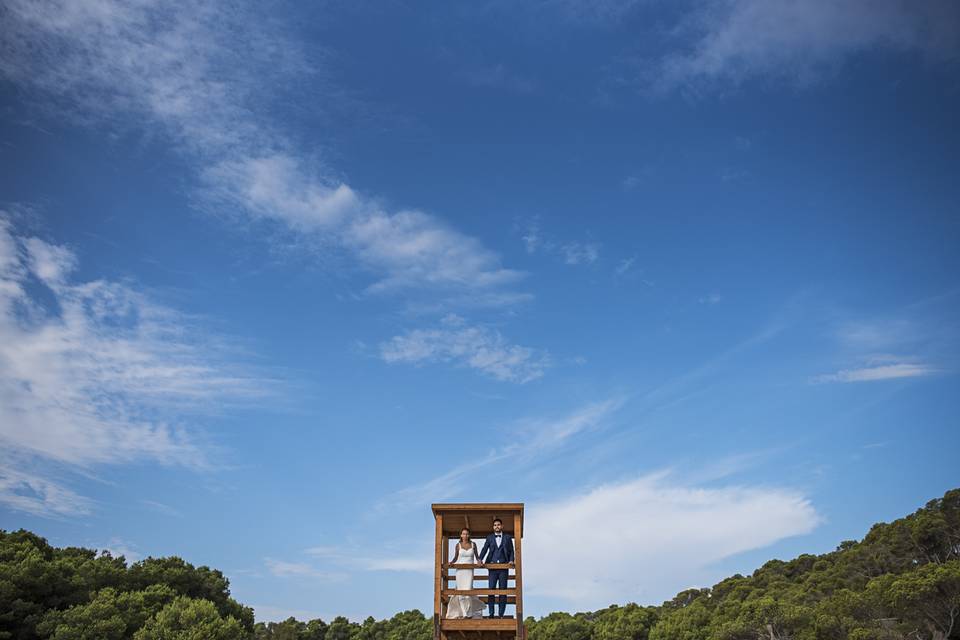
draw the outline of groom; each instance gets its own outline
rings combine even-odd
[[[512,537],[502,531],[503,525],[501,519],[497,518],[493,522],[494,533],[488,536],[480,553],[480,561],[484,563],[507,564],[514,565],[514,550]],[[489,589],[507,589],[508,569],[488,569],[488,579]],[[499,598],[499,618],[503,618],[508,598],[502,594]],[[488,596],[490,618],[494,618],[494,596]]]

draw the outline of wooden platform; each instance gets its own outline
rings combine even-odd
[[[515,632],[517,625],[516,619],[511,617],[502,619],[491,619],[487,618],[479,619],[445,619],[441,621],[441,628],[445,631],[483,631],[487,630],[494,631],[506,631]]]
[[[441,638],[453,640],[523,640],[523,628],[514,617],[500,619],[445,619],[440,621],[439,634]]]

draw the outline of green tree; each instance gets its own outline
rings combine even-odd
[[[166,584],[182,595],[196,599],[204,599],[213,602],[221,616],[233,616],[249,631],[253,630],[254,616],[252,608],[243,606],[230,597],[229,582],[222,572],[205,566],[195,567],[177,556],[163,558],[148,558],[132,565],[129,571],[128,583],[132,589],[142,589],[152,584]]]
[[[396,614],[387,622],[385,640],[431,640],[433,636],[433,625],[432,620],[423,615],[419,610],[410,610]]]
[[[56,640],[120,640],[129,637],[176,596],[175,592],[166,585],[152,585],[143,591],[119,592],[113,588],[105,588],[95,593],[90,602],[65,609],[49,611],[37,626],[39,636]]]
[[[589,621],[582,615],[573,616],[567,613],[558,612],[552,613],[538,621],[532,630],[528,631],[529,640],[586,640],[590,638],[592,629]]]
[[[952,636],[960,616],[960,561],[954,560],[941,564],[928,564],[898,576],[884,576],[874,580],[868,585],[868,591],[875,600],[883,604],[893,616],[897,617],[909,628],[923,631],[935,640],[943,640]]]
[[[350,640],[360,627],[356,623],[352,623],[346,618],[342,616],[338,616],[328,625],[325,636],[325,640]]]
[[[633,603],[620,607],[615,606],[594,615],[592,634],[592,640],[647,640],[651,629],[657,620],[657,609],[653,607],[642,607]]]
[[[650,632],[649,640],[704,640],[707,636],[707,628],[710,622],[710,614],[703,599],[694,599],[684,606],[671,608],[661,616]]]
[[[222,617],[214,604],[208,600],[194,599],[183,596],[178,596],[132,636],[134,640],[237,640],[246,638],[248,634],[237,620],[231,616]]]

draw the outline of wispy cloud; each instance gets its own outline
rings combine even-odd
[[[468,325],[463,318],[451,314],[444,318],[439,327],[427,329],[415,329],[394,337],[380,345],[380,357],[387,363],[406,363],[415,364],[445,362],[474,369],[494,379],[522,384],[541,378],[550,363],[549,354],[531,348],[508,343],[499,332],[482,326]]]
[[[427,540],[423,544],[412,545],[404,551],[391,554],[385,553],[378,555],[371,555],[368,550],[353,548],[330,546],[319,546],[306,549],[305,553],[315,558],[353,569],[357,569],[365,571],[378,571],[431,573],[433,569],[432,545]],[[413,546],[417,550],[411,553]]]
[[[598,242],[590,241],[575,241],[563,242],[559,241],[543,230],[540,218],[537,216],[527,219],[518,221],[517,226],[526,251],[530,254],[538,253],[556,256],[566,264],[571,265],[587,265],[595,263],[600,255],[601,246]]]
[[[843,383],[876,381],[894,379],[928,376],[943,372],[942,370],[927,364],[900,362],[896,363],[871,365],[857,368],[840,370],[834,373],[818,375],[811,379],[812,383],[824,383],[839,382]]]
[[[245,219],[276,224],[292,233],[308,236],[327,249],[352,255],[358,267],[371,275],[370,292],[412,287],[443,290],[444,294],[488,291],[517,281],[523,274],[500,266],[499,257],[478,240],[450,228],[437,217],[417,210],[390,211],[372,197],[362,195],[321,162],[312,162],[264,115],[269,97],[263,90],[263,79],[316,79],[317,74],[296,42],[275,28],[276,21],[257,19],[254,8],[219,3],[90,1],[85,2],[13,0],[5,5],[0,72],[19,85],[40,94],[40,103],[52,96],[61,109],[82,120],[113,128],[125,126],[162,133],[176,145],[193,165],[206,202],[220,211],[240,212]]]
[[[117,537],[113,537],[106,545],[96,547],[108,552],[114,557],[118,557],[123,556],[128,563],[138,562],[143,557],[134,544]]]
[[[837,343],[842,365],[835,371],[814,376],[809,381],[814,384],[867,382],[907,378],[926,377],[949,372],[953,368],[948,364],[956,359],[956,332],[949,312],[928,310],[920,314],[914,304],[877,318],[850,320],[841,323],[835,328],[833,337]]]
[[[216,339],[198,328],[192,321],[157,303],[130,285],[102,280],[75,282],[72,276],[78,259],[69,249],[37,238],[17,235],[9,221],[0,216],[0,444],[18,457],[5,457],[5,480],[0,501],[34,513],[45,510],[55,514],[85,513],[91,505],[54,482],[43,480],[22,467],[23,460],[34,459],[76,466],[149,460],[198,468],[208,465],[208,455],[185,424],[163,417],[172,411],[201,410],[226,401],[246,401],[268,396],[272,382],[253,376],[216,346]]]
[[[301,562],[291,562],[268,557],[264,559],[264,563],[268,571],[273,575],[277,577],[288,577],[313,578],[332,582],[345,580],[347,577],[344,573],[330,572],[322,570],[310,564]]]
[[[676,34],[693,42],[685,51],[665,57],[660,67],[657,80],[662,87],[694,86],[720,82],[735,84],[759,76],[779,78],[802,84],[812,82],[840,65],[853,55],[879,48],[908,52],[918,52],[931,59],[956,61],[960,50],[960,6],[951,0],[929,0],[921,2],[906,0],[851,0],[840,2],[829,0],[724,0],[701,3]]]
[[[708,586],[719,577],[710,565],[735,554],[761,548],[788,537],[809,533],[822,521],[807,497],[793,490],[776,488],[735,486],[712,488],[688,485],[677,476],[663,471],[629,480],[600,485],[582,493],[527,507],[524,546],[524,563],[531,596],[550,596],[565,599],[583,609],[599,608],[613,601],[652,601],[665,598],[692,584]],[[576,550],[576,563],[590,568],[588,579],[556,580],[557,550]]]
[[[472,487],[477,487],[476,476],[509,459],[529,464],[553,453],[582,434],[603,428],[607,421],[624,404],[624,397],[615,397],[604,401],[587,404],[568,414],[557,418],[523,420],[510,425],[510,443],[454,466],[441,474],[421,483],[406,487],[387,496],[378,504],[377,511],[418,506],[434,501],[441,501],[464,495]]]
[[[11,509],[39,516],[73,517],[87,515],[92,511],[93,502],[52,479],[23,471],[6,461],[0,461],[0,504]]]
[[[621,276],[625,274],[632,269],[636,261],[637,257],[632,255],[631,257],[623,259],[618,263],[615,269],[615,275]]]
[[[570,265],[589,264],[595,263],[599,256],[600,244],[593,242],[582,243],[578,242],[572,242],[563,246],[561,250],[565,263]]]
[[[140,502],[150,509],[164,516],[182,518],[184,514],[172,506],[163,503],[151,500],[141,500]]]

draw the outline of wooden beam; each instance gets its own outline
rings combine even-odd
[[[484,582],[488,581],[488,575],[475,575],[473,579],[474,582]],[[443,579],[447,582],[456,580],[456,575],[448,575]],[[515,575],[508,575],[508,581],[515,581]]]
[[[522,580],[522,516],[519,512],[514,515],[514,557],[516,580],[515,578],[516,598],[516,605],[517,625],[516,630],[517,636],[517,640],[523,640],[524,633],[523,624]]]
[[[470,595],[475,595],[479,596],[484,595],[488,596],[492,595],[496,596],[501,595],[506,595],[508,596],[517,594],[517,589],[473,589],[465,590],[445,589],[440,592],[444,598],[454,595],[459,595],[463,596]]]
[[[444,585],[441,572],[445,561],[445,551],[442,547],[443,533],[443,516],[441,512],[435,515],[435,577],[434,614],[442,619],[443,615],[441,604],[441,592]]]

